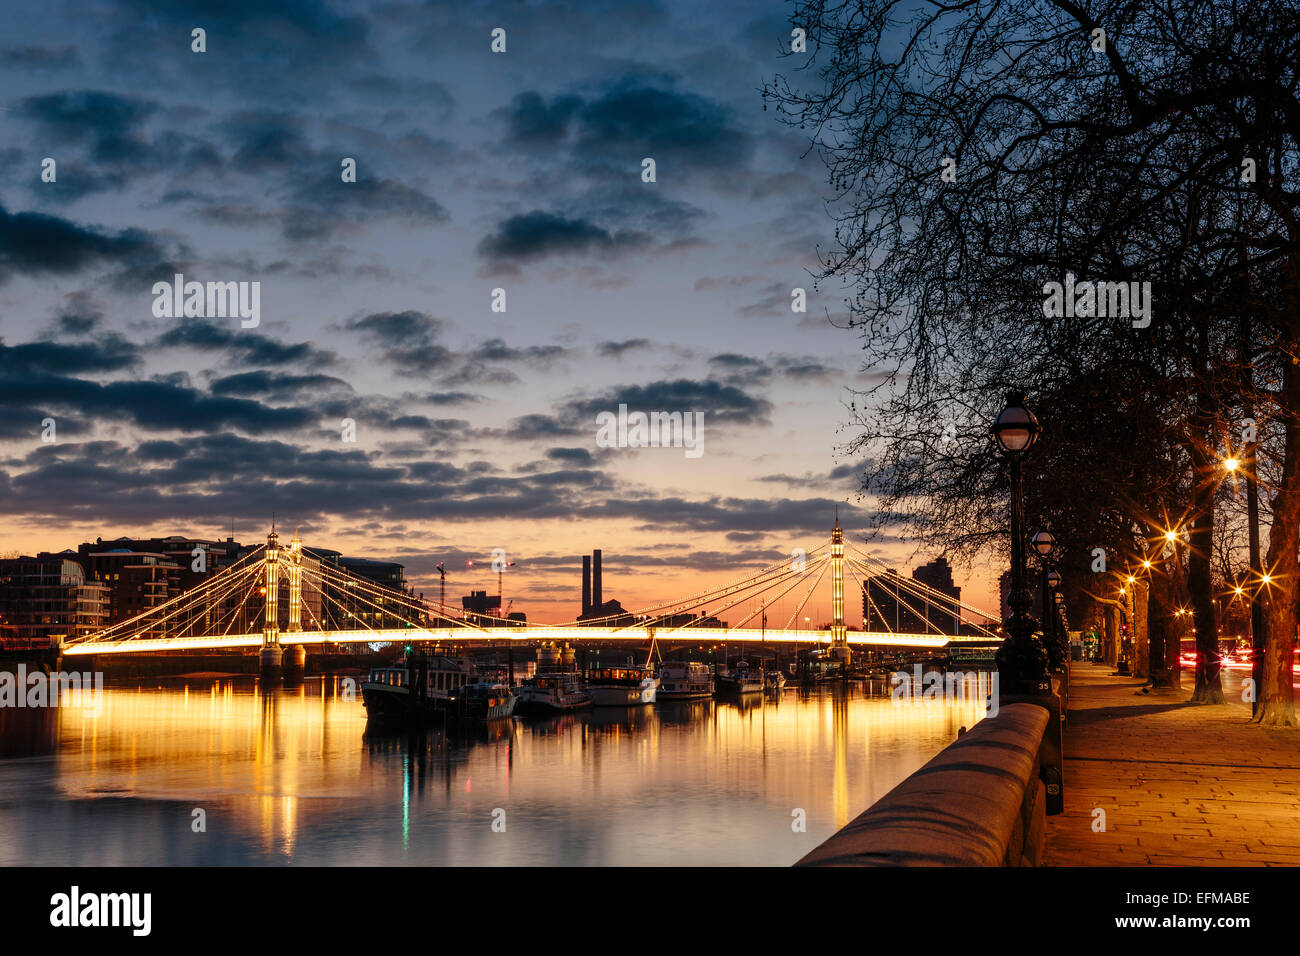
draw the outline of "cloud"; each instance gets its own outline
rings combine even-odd
[[[552,150],[563,143],[571,148],[570,156],[590,167],[610,163],[621,167],[649,155],[684,176],[698,170],[739,172],[751,157],[754,144],[752,135],[740,126],[728,107],[698,94],[677,89],[674,77],[629,74],[596,83],[595,95],[559,94],[548,101],[541,93],[530,91],[516,95],[508,108],[497,112],[506,122],[507,141],[524,148]]]
[[[119,371],[133,367],[141,360],[139,348],[117,335],[113,335],[96,342],[84,343],[35,342],[6,347],[0,339],[0,374],[6,379],[52,375]]]
[[[6,374],[0,377],[0,407],[13,404],[45,407],[53,411],[66,409],[75,415],[89,415],[98,421],[116,424],[127,422],[149,430],[177,430],[189,432],[206,432],[230,428],[253,434],[300,429],[316,422],[320,414],[309,407],[273,407],[247,399],[208,395],[183,383],[174,377],[137,381],[116,381],[103,384],[85,379],[53,374]]]
[[[131,267],[162,259],[162,242],[142,229],[127,229],[112,233],[77,224],[65,218],[34,212],[10,213],[0,204],[0,283],[19,273],[46,274],[71,274],[95,265],[104,264]]]
[[[507,122],[509,138],[518,143],[532,145],[551,145],[566,138],[572,121],[583,102],[581,97],[570,95],[556,97],[548,104],[538,92],[529,91],[515,96],[508,108],[499,112]]]
[[[471,359],[483,361],[510,361],[523,362],[543,369],[551,367],[556,361],[569,355],[569,350],[559,345],[517,347],[510,347],[499,337],[487,341],[469,353]]]
[[[24,99],[17,108],[20,115],[38,124],[47,136],[60,143],[84,146],[95,163],[118,164],[146,159],[151,145],[143,132],[144,123],[159,110],[158,104],[141,98],[94,90],[77,90],[35,96]]]
[[[621,358],[626,352],[651,348],[651,342],[645,338],[634,338],[621,341],[608,341],[599,343],[596,350],[599,356],[609,358]]]
[[[373,313],[349,320],[342,325],[346,329],[362,333],[364,337],[387,347],[394,348],[414,344],[421,345],[430,343],[446,327],[443,321],[425,313],[412,310],[399,312],[385,312]]]
[[[584,448],[557,447],[549,449],[545,454],[548,459],[566,463],[587,466],[594,464],[594,459],[590,451]]]
[[[338,365],[338,357],[331,351],[318,349],[310,343],[285,343],[262,333],[199,319],[184,319],[156,339],[154,345],[158,348],[189,347],[207,352],[224,351],[237,362],[244,365],[288,365],[300,368],[319,368]]]
[[[500,223],[495,232],[483,238],[478,247],[479,254],[492,261],[520,260],[525,261],[541,259],[549,256],[595,252],[611,254],[647,246],[650,240],[646,234],[632,231],[613,233],[586,220],[569,218],[540,210],[513,216]]]
[[[353,389],[347,382],[337,377],[321,374],[303,375],[260,370],[229,375],[214,379],[208,387],[214,395],[257,395],[273,400],[292,400],[300,397],[319,398],[321,393],[338,390],[352,393]]]

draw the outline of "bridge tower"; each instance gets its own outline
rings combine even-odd
[[[838,521],[838,511],[832,532],[831,559],[832,583],[832,600],[831,655],[835,658],[847,662],[850,656],[847,640],[847,630],[844,617],[844,554],[843,533]]]
[[[279,638],[278,601],[280,574],[281,568],[278,535],[273,527],[268,536],[264,559],[263,577],[265,608],[262,645],[260,653],[260,669],[263,677],[278,677],[282,672],[282,649]]]
[[[294,633],[301,631],[302,589],[302,545],[297,528],[287,550],[287,570],[289,586],[288,631]]]
[[[295,528],[295,534],[285,553],[286,565],[285,570],[289,584],[288,633],[295,634],[302,632],[301,614],[302,610],[302,546],[298,531]],[[284,647],[282,660],[285,677],[299,678],[305,669],[306,649],[300,642]]]

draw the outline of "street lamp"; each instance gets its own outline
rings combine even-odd
[[[991,428],[992,434],[1009,462],[1011,483],[1011,501],[1010,505],[1012,579],[1008,602],[1011,613],[1007,623],[1008,636],[996,654],[999,671],[1023,692],[1026,684],[1032,684],[1032,693],[1051,693],[1051,686],[1047,671],[1047,656],[1042,645],[1034,636],[1034,622],[1028,613],[1031,602],[1026,580],[1022,474],[1022,458],[1037,440],[1042,429],[1033,413],[1025,406],[1025,393],[1013,391],[1006,394],[1006,406],[997,416]]]
[[[1049,596],[1051,587],[1050,576],[1056,573],[1051,568],[1049,559],[1056,542],[1054,536],[1044,527],[1036,533],[1031,540],[1032,547],[1037,552],[1041,575],[1040,588],[1041,621],[1044,645],[1047,652],[1049,667],[1053,670],[1059,670],[1066,664],[1059,650],[1059,643],[1056,639],[1056,632],[1054,616],[1049,606]]]

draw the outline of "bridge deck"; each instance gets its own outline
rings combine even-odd
[[[484,629],[462,628],[318,631],[281,632],[278,639],[282,645],[335,643],[352,644],[382,642],[439,641],[443,642],[622,641],[647,643],[652,635],[662,641],[671,641],[830,644],[829,630],[778,630],[707,628],[650,629],[642,627],[612,628],[563,626],[504,627]],[[64,655],[116,654],[182,650],[226,649],[261,646],[264,638],[260,632],[234,635],[152,639],[128,637],[109,642],[84,641],[64,646]],[[849,632],[846,639],[850,645],[895,646],[938,649],[953,644],[989,642],[987,637],[877,632]]]

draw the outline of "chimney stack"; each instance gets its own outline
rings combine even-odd
[[[601,549],[594,549],[592,553],[592,608],[598,610],[603,607]]]
[[[592,585],[591,574],[591,557],[585,554],[582,559],[583,564],[582,579],[582,615],[585,616],[589,614],[591,610],[591,589]]]

